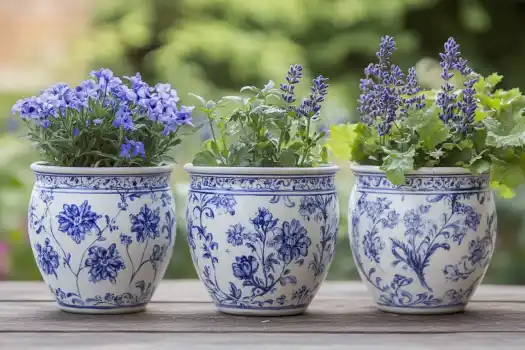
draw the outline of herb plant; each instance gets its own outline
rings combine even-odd
[[[365,68],[365,78],[360,81],[361,92],[358,110],[361,120],[357,123],[331,126],[330,139],[326,143],[334,155],[357,164],[380,166],[392,183],[398,185],[403,184],[407,173],[422,167],[461,167],[469,169],[472,174],[490,173],[492,187],[505,197],[513,196],[515,187],[525,182],[525,119],[524,115],[525,99],[519,89],[504,90],[495,88],[502,81],[502,76],[495,73],[485,77],[473,71],[461,55],[459,46],[452,37],[444,44],[444,53],[440,54],[442,71],[441,75],[442,85],[437,89],[422,89],[418,84],[415,69],[411,67],[406,74],[390,60],[395,50],[395,41],[391,36],[382,37],[377,57],[378,61]]]
[[[111,167],[156,166],[173,159],[167,154],[171,149],[181,142],[179,130],[186,125],[191,125],[191,116],[193,107],[179,106],[177,92],[168,84],[158,84],[152,88],[142,80],[139,73],[131,77],[123,77],[130,84],[126,84],[107,69],[91,72],[92,79],[83,82],[77,87],[71,88],[67,84],[59,83],[41,92],[39,96],[26,98],[17,102],[13,108],[13,113],[18,114],[27,125],[29,138],[41,151],[44,160],[53,165],[69,167]]]
[[[239,91],[251,93],[251,97],[233,96],[226,96],[217,101],[206,101],[201,97],[193,94],[201,103],[200,109],[205,115],[211,138],[206,141],[202,150],[194,156],[193,164],[203,166],[258,167],[313,167],[319,164],[327,163],[327,150],[321,143],[326,131],[317,132],[313,125],[318,121],[322,105],[328,90],[327,78],[319,76],[313,80],[309,96],[296,104],[296,88],[303,76],[303,69],[301,65],[291,65],[285,82],[277,90],[271,80],[262,90],[252,86],[244,87]],[[234,103],[236,108],[227,110]]]

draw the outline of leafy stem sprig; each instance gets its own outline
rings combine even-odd
[[[244,87],[239,91],[250,96],[226,96],[217,101],[207,101],[202,97],[192,94],[200,103],[200,110],[205,116],[210,135],[203,148],[194,158],[193,164],[202,166],[259,167],[311,167],[327,163],[327,151],[320,143],[327,132],[314,130],[314,123],[318,121],[322,104],[328,92],[327,79],[321,76],[314,79],[308,97],[304,98],[299,105],[295,105],[296,99],[295,89],[303,76],[302,65],[291,65],[285,82],[277,90],[272,80],[261,89],[253,86]]]

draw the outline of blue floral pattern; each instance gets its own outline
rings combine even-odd
[[[58,216],[59,231],[63,232],[72,238],[75,243],[80,244],[85,238],[86,234],[95,228],[100,230],[97,225],[97,220],[101,218],[101,216],[91,210],[91,207],[86,200],[79,206],[72,204],[64,204],[63,209]]]
[[[107,280],[114,284],[116,283],[116,278],[119,271],[125,268],[124,262],[116,248],[116,244],[111,244],[108,249],[100,246],[93,246],[88,249],[88,257],[85,261],[85,267],[89,267],[89,282],[96,283],[100,281]]]
[[[130,214],[131,225],[131,231],[136,233],[137,241],[139,242],[143,242],[148,239],[155,239],[160,236],[159,227],[160,218],[159,216],[160,208],[156,208],[155,210],[151,210],[146,204],[140,210],[140,212],[136,215]]]
[[[85,176],[38,173],[29,208],[29,220],[28,225],[36,261],[44,279],[54,294],[59,305],[71,309],[84,309],[99,310],[141,307],[148,303],[167,266],[172,253],[175,231],[175,210],[168,179],[170,173],[140,176],[111,176],[107,175]]]
[[[49,275],[53,275],[56,277],[58,277],[56,270],[59,266],[59,256],[50,243],[50,241],[47,237],[43,246],[41,246],[39,242],[35,244],[35,249],[37,253],[37,262],[39,267],[40,267],[44,274]]]
[[[188,241],[197,273],[206,286],[212,298],[220,309],[280,311],[278,310],[304,310],[311,301],[325,277],[333,258],[339,223],[339,208],[333,184],[333,176],[283,177],[218,176],[191,174],[192,180],[189,194],[186,215],[188,227]]]
[[[362,279],[371,286],[378,304],[387,308],[428,310],[465,305],[485,273],[494,249],[496,216],[494,203],[485,176],[465,176],[461,175],[425,176],[412,175],[407,178],[407,186],[395,188],[382,176],[376,174],[358,173],[356,186],[350,200],[350,242],[354,258]],[[432,281],[428,277],[431,270]],[[440,260],[446,263],[439,265]]]

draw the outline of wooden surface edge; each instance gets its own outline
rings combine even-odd
[[[152,299],[153,302],[211,302],[211,299],[204,286],[200,280],[163,280],[159,285]],[[4,281],[0,283],[0,302],[13,301],[52,301],[53,297],[46,285],[41,281],[23,282]],[[371,295],[361,281],[325,281],[321,287],[314,300],[361,298],[371,300]],[[497,285],[482,284],[477,290],[472,299],[475,302],[482,301],[525,302],[525,286]]]

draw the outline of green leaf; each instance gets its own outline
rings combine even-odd
[[[386,172],[387,177],[393,185],[401,185],[405,183],[405,175],[414,169],[414,158],[416,154],[415,146],[412,146],[409,150],[405,152],[401,152],[390,150],[385,149],[385,151],[388,155],[383,160],[383,164],[381,167],[382,170]]]
[[[216,158],[213,153],[210,152],[206,150],[205,150],[196,154],[193,159],[193,165],[204,166],[217,166],[217,162]]]
[[[188,94],[193,97],[194,97],[199,100],[199,101],[201,105],[201,106],[205,107],[206,106],[206,102],[204,98],[198,95],[191,93]]]
[[[525,174],[520,162],[520,158],[514,158],[509,161],[498,159],[493,156],[492,158],[491,175],[491,185],[494,189],[498,190],[499,194],[507,198],[514,196],[514,189],[525,182]]]
[[[362,124],[339,124],[330,126],[330,137],[326,142],[326,146],[336,158],[344,160],[357,161],[353,150],[360,144],[362,139],[360,134],[364,127]]]
[[[446,141],[449,137],[449,130],[437,115],[424,118],[422,122],[417,129],[416,129],[419,135],[421,143],[425,149],[430,150],[434,150],[436,146]]]
[[[322,163],[326,164],[327,162],[328,164],[328,152],[326,147],[322,147],[320,155]]]
[[[245,100],[243,97],[237,96],[225,96],[221,98],[220,102],[225,101],[233,102],[238,104],[243,105],[245,104]]]
[[[497,135],[494,131],[489,131],[487,135],[487,145],[494,146],[499,148],[510,147],[519,147],[525,145],[525,124],[520,124],[522,125],[517,125],[512,129],[508,135]]]
[[[240,89],[240,92],[249,91],[256,93],[257,93],[261,90],[254,86],[245,86]]]
[[[502,102],[500,98],[494,98],[487,95],[479,95],[478,98],[479,98],[481,103],[485,106],[496,111],[502,110],[501,109],[501,102]]]
[[[493,190],[501,197],[506,199],[510,199],[514,197],[515,197],[515,191],[511,188],[507,186],[496,181],[491,181],[490,185]]]
[[[472,161],[469,167],[470,171],[474,174],[481,174],[489,172],[491,168],[491,162],[480,157]]]
[[[282,151],[279,158],[279,162],[281,166],[288,167],[295,167],[297,164],[299,156],[291,149],[287,149]]]
[[[444,154],[444,152],[440,149],[436,149],[436,150],[428,152],[428,155],[432,158],[436,159],[440,159]]]
[[[478,106],[478,107],[475,112],[475,121],[479,122],[492,115],[493,114],[492,111],[484,110],[483,111],[481,106]]]
[[[487,82],[493,87],[494,87],[499,84],[503,80],[503,76],[498,74],[499,73],[491,73],[486,79]]]

